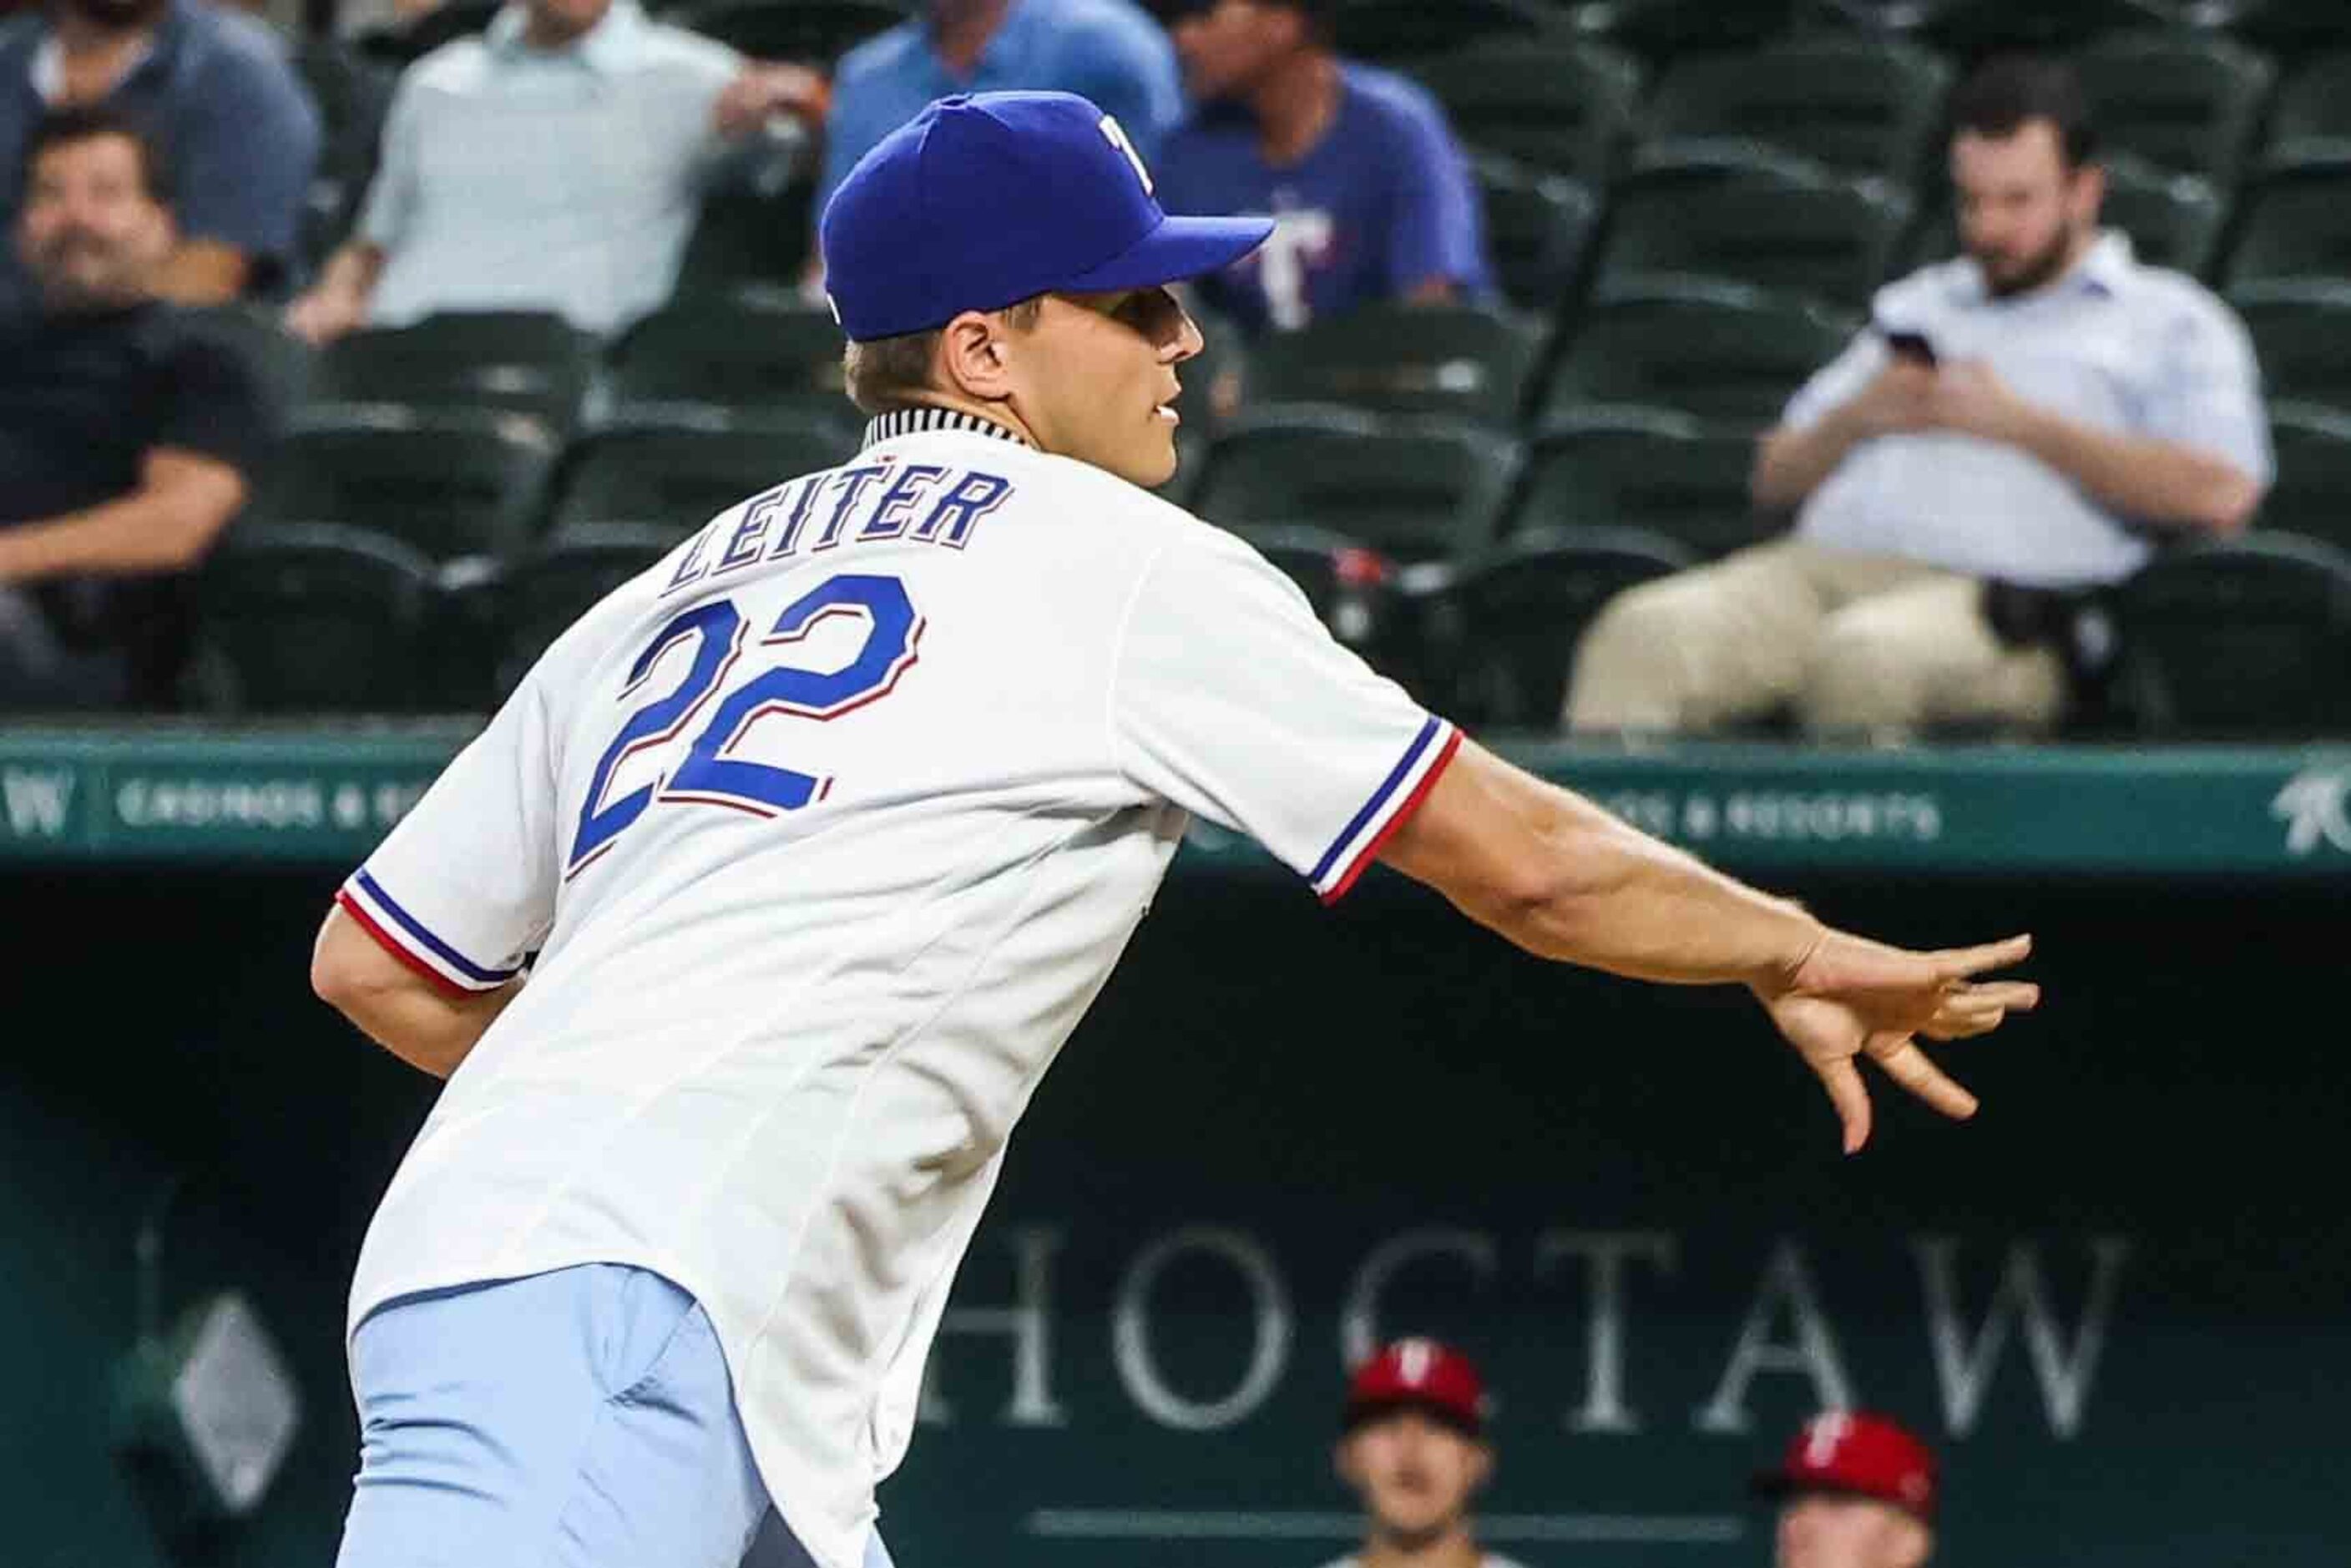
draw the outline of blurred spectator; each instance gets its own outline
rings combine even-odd
[[[276,36],[256,19],[197,0],[56,0],[47,10],[0,22],[0,214],[14,223],[22,196],[19,179],[27,136],[48,108],[99,103],[121,110],[158,145],[170,150],[172,183],[168,195],[179,226],[179,241],[152,287],[164,298],[193,304],[218,303],[276,286],[293,256],[301,212],[320,147],[319,118]],[[12,256],[0,269],[0,317],[34,309],[31,283]]]
[[[1356,1553],[1334,1561],[1328,1568],[1517,1568],[1509,1560],[1481,1552],[1475,1540],[1471,1506],[1491,1474],[1495,1456],[1483,1433],[1488,1405],[1480,1376],[1465,1355],[1434,1341],[1413,1337],[1387,1345],[1357,1369],[1351,1382],[1334,1466],[1339,1476],[1361,1498],[1366,1517],[1366,1538]]]
[[[169,267],[176,235],[156,157],[125,117],[105,107],[53,110],[28,137],[15,247],[38,291],[39,314],[0,327],[0,705],[14,707],[168,706],[186,631],[178,583],[166,575],[193,565],[242,506],[272,433],[257,379],[225,345],[208,341],[178,308],[156,300],[153,280]]]
[[[1799,511],[1794,536],[1626,592],[1602,613],[1582,643],[1566,711],[1574,730],[1703,732],[1791,705],[1808,731],[1898,740],[1934,722],[1968,721],[2044,732],[2064,716],[2077,605],[2147,560],[2156,534],[2232,534],[2247,525],[2273,473],[2267,425],[2251,341],[2233,312],[2189,277],[2136,262],[2127,237],[2096,227],[2105,186],[2079,87],[2062,64],[2013,59],[1989,64],[1954,97],[1950,169],[1965,257],[1927,267],[1879,291],[1873,326],[1801,390],[1761,446],[1752,484],[1759,507]]]
[[[1939,1487],[1935,1458],[1922,1442],[1891,1420],[1869,1414],[1830,1412],[1813,1417],[1792,1439],[1781,1467],[1754,1478],[1753,1491],[1778,1501],[1775,1568],[1919,1568],[1932,1557]]]
[[[1338,0],[1162,0],[1196,110],[1168,141],[1157,167],[1163,204],[1174,214],[1270,214],[1278,225],[1269,244],[1225,274],[1201,281],[1203,298],[1246,329],[1295,329],[1313,319],[1378,300],[1432,302],[1486,298],[1491,291],[1481,200],[1467,162],[1434,98],[1404,77],[1334,56],[1330,39]]]
[[[589,331],[612,331],[668,298],[705,188],[726,173],[726,151],[776,117],[820,114],[824,83],[803,67],[747,62],[725,45],[648,18],[636,0],[513,0],[482,36],[459,38],[413,63],[402,77],[385,123],[380,167],[353,239],[331,257],[317,287],[293,305],[287,324],[318,343],[363,325],[402,325],[437,311],[496,308],[552,310]]]
[[[1174,54],[1158,25],[1129,0],[924,0],[922,15],[864,42],[843,57],[835,72],[823,172],[815,207],[820,215],[834,189],[866,152],[935,99],[963,93],[998,90],[1064,90],[1086,97],[1117,120],[1147,162],[1184,109]]]

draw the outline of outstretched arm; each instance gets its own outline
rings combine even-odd
[[[1759,892],[1634,829],[1575,793],[1547,784],[1466,741],[1458,758],[1385,848],[1382,860],[1442,893],[1468,915],[1535,955],[1667,984],[1740,983],[1749,988],[1822,1081],[1841,1117],[1847,1153],[1860,1148],[1870,1132],[1870,1105],[1854,1059],[1866,1053],[1901,1084],[1949,1115],[1972,1115],[1977,1102],[1928,1061],[1913,1038],[1951,1039],[1985,1032],[2039,1000],[2032,984],[1975,981],[1974,976],[2022,959],[2029,938],[1947,953],[1912,953],[1832,929],[1793,903]]]

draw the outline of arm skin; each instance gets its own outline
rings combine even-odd
[[[140,485],[127,495],[92,507],[0,530],[0,582],[33,581],[65,575],[132,575],[184,570],[197,562],[245,503],[248,488],[237,469],[211,456],[171,448],[156,448],[145,454]]]
[[[2151,523],[2184,526],[2224,538],[2242,532],[2252,519],[2264,492],[2252,476],[2224,459],[2169,441],[2105,432],[2030,404],[2022,404],[2011,442],[2072,480],[2110,512]]]
[[[2030,949],[2030,937],[1949,952],[1912,953],[1831,928],[1793,903],[1761,893],[1630,827],[1580,796],[1543,782],[1466,741],[1450,768],[1384,850],[1384,862],[1440,892],[1464,913],[1535,956],[1664,984],[1739,983],[1747,987],[1822,1082],[1839,1114],[1848,1154],[1866,1142],[1873,1114],[1855,1059],[1865,1054],[1897,1082],[1946,1114],[1963,1119],[1976,1111],[1975,1098],[1936,1069],[1914,1041],[1917,1033],[1942,1040],[1989,1032],[2009,1013],[2038,1005],[2038,987],[2020,982],[1977,982],[1975,975],[2020,961]]]
[[[430,980],[389,952],[338,904],[329,911],[315,943],[310,976],[313,991],[392,1054],[435,1078],[447,1079],[523,987],[520,977],[485,993],[457,993]]]

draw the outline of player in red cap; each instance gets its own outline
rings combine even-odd
[[[1337,1473],[1362,1499],[1368,1520],[1365,1542],[1354,1554],[1335,1561],[1329,1568],[1519,1568],[1509,1560],[1481,1552],[1474,1538],[1470,1505],[1492,1472],[1494,1454],[1484,1435],[1488,1403],[1480,1375],[1465,1354],[1432,1340],[1410,1337],[1388,1345],[1361,1365],[1352,1378],[1334,1461]]]
[[[1779,1468],[1754,1479],[1755,1492],[1781,1500],[1776,1535],[1777,1568],[1920,1568],[1932,1555],[1939,1487],[1937,1460],[1924,1443],[1890,1419],[1869,1413],[1829,1412],[1814,1416],[1793,1437]]]

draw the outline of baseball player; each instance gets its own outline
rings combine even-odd
[[[1832,1411],[1813,1417],[1793,1437],[1779,1468],[1755,1477],[1750,1490],[1778,1502],[1776,1568],[1921,1568],[1932,1556],[1940,1482],[1934,1455],[1920,1440],[1885,1416]]]
[[[1408,1338],[1387,1345],[1362,1364],[1351,1378],[1334,1462],[1339,1478],[1361,1497],[1367,1520],[1366,1540],[1356,1553],[1334,1561],[1327,1568],[1520,1568],[1509,1559],[1481,1552],[1475,1540],[1470,1506],[1491,1475],[1495,1456],[1484,1430],[1489,1405],[1475,1365],[1458,1351],[1426,1338]]]
[[[2022,957],[2028,942],[1913,954],[1833,930],[1796,905],[1748,889],[1492,757],[1334,643],[1291,585],[1243,544],[1146,492],[1173,473],[1180,368],[1201,339],[1165,286],[1225,265],[1266,235],[1260,220],[1166,217],[1118,123],[1073,95],[1006,94],[946,99],[882,141],[843,181],[820,226],[852,395],[874,416],[857,458],[749,497],[580,618],[341,891],[317,943],[313,986],[387,1049],[449,1082],[380,1204],[355,1270],[348,1342],[364,1443],[342,1568],[502,1563],[691,1568],[731,1564],[771,1503],[820,1568],[882,1564],[873,1490],[907,1448],[925,1355],[1020,1112],[1135,929],[1194,812],[1251,834],[1331,901],[1383,859],[1535,953],[1664,982],[1744,984],[1827,1085],[1854,1148],[1869,1128],[1860,1056],[1953,1116],[1974,1105],[1912,1042],[1987,1031],[2036,989],[1977,977]]]

